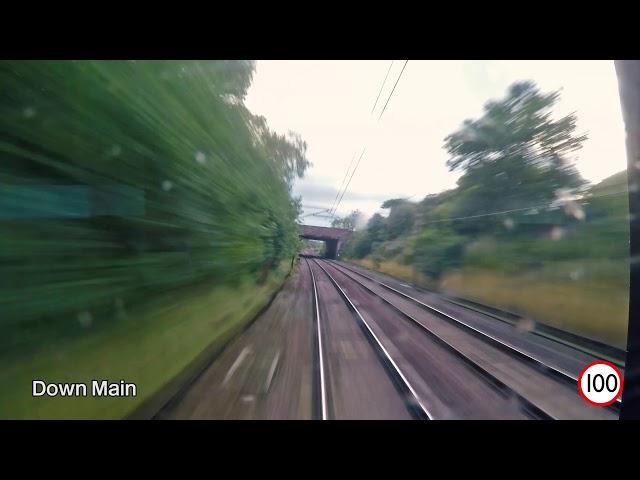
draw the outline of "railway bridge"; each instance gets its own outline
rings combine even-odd
[[[353,233],[351,230],[338,228],[306,225],[299,225],[299,236],[302,238],[314,240],[324,241],[326,245],[325,256],[326,258],[335,259],[337,256],[341,246]]]

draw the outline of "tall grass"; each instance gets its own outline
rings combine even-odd
[[[0,419],[116,419],[125,417],[158,392],[161,388],[178,375],[205,349],[220,347],[251,320],[280,286],[290,265],[284,262],[263,284],[258,286],[252,278],[245,278],[235,287],[205,284],[151,300],[147,304],[128,311],[129,321],[117,324],[96,334],[88,335],[69,341],[50,342],[35,355],[30,355],[5,365],[0,370]],[[68,382],[84,382],[90,387],[92,379],[117,382],[122,379],[137,384],[137,397],[31,397],[32,383],[37,378],[51,383]]]
[[[459,271],[447,273],[440,282],[441,290],[491,305],[504,308],[553,326],[621,348],[626,349],[628,318],[629,290],[619,283],[619,279],[628,278],[628,266],[624,264],[608,265],[609,274],[613,270],[619,273],[612,282],[610,275],[598,277],[593,271],[586,275],[577,273],[585,269],[585,265],[573,263],[573,276],[567,275],[563,278],[547,270],[517,274],[491,270],[463,269]]]

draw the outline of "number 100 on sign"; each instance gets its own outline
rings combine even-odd
[[[616,366],[609,362],[599,360],[586,365],[582,370],[578,378],[578,390],[583,399],[591,405],[604,407],[612,404],[621,396],[623,385],[623,376],[620,370]]]

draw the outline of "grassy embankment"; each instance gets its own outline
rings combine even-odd
[[[376,237],[377,243],[365,257],[354,262],[431,289],[435,289],[515,312],[540,322],[621,348],[626,348],[629,294],[629,237],[627,179],[626,170],[617,173],[590,187],[579,205],[574,207],[580,211],[579,221],[571,223],[566,209],[561,211],[513,216],[511,222],[489,228],[483,223],[476,232],[464,230],[465,225],[455,224],[447,229],[426,225],[411,228],[389,240],[389,220],[378,219],[378,225],[369,225],[368,230],[360,235],[365,240],[373,235],[372,226],[385,233]],[[433,212],[434,206],[404,204],[403,208],[412,208],[418,218]],[[358,256],[357,248],[353,248],[354,257]],[[444,198],[443,205],[452,199]]]
[[[628,284],[629,272],[628,263],[622,262],[566,262],[518,274],[486,269],[466,268],[447,272],[437,284],[416,271],[412,265],[404,265],[392,260],[380,262],[377,269],[370,258],[351,260],[352,262],[428,288],[435,288],[449,293],[513,311],[553,326],[621,348],[626,348],[628,317]]]
[[[3,359],[4,366],[0,374],[0,418],[79,419],[115,419],[127,416],[177,375],[205,349],[217,345],[221,346],[248,324],[282,284],[291,264],[286,260],[262,285],[258,285],[248,277],[236,287],[202,285],[163,296],[128,312],[128,320],[116,323],[111,327],[76,340],[58,344],[50,344],[26,358]],[[49,382],[85,382],[89,388],[92,379],[106,379],[117,383],[120,379],[137,384],[138,390],[136,398],[100,397],[31,397],[31,382],[35,379],[45,379]]]

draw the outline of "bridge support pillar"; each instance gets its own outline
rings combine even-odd
[[[326,240],[326,244],[325,257],[331,259],[335,259],[337,256],[338,247],[339,241],[337,240]]]

